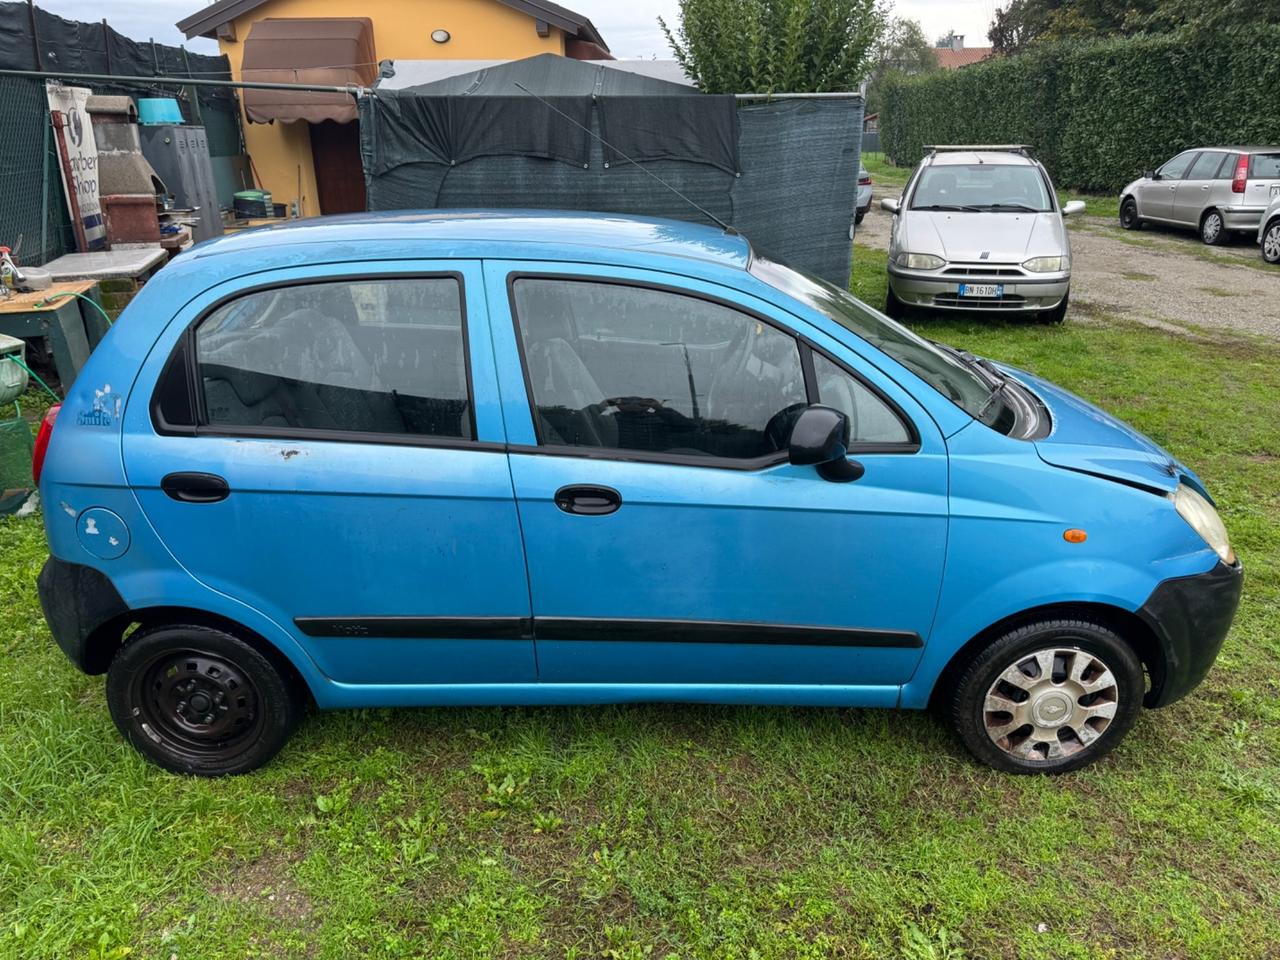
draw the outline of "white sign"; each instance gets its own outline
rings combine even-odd
[[[87,99],[93,92],[88,88],[72,87],[51,81],[46,84],[49,109],[62,115],[61,131],[55,119],[54,136],[64,141],[72,182],[68,183],[67,165],[62,162],[62,147],[58,147],[59,164],[65,193],[68,199],[68,213],[74,219],[77,205],[89,250],[100,249],[105,245],[105,229],[99,197],[99,168],[98,153],[91,120],[86,108]],[[76,207],[70,202],[74,192]]]

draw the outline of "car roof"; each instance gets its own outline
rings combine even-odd
[[[187,256],[196,259],[227,254],[239,255],[296,244],[355,244],[386,240],[438,242],[442,245],[459,244],[482,248],[492,245],[492,253],[480,254],[501,257],[515,256],[513,247],[539,245],[539,253],[554,259],[553,246],[580,251],[593,248],[685,258],[746,270],[751,260],[751,246],[743,236],[714,227],[682,221],[620,214],[533,210],[429,210],[351,214],[287,221],[230,234],[198,244]]]
[[[1010,151],[976,150],[949,150],[933,154],[929,159],[930,164],[934,166],[966,165],[979,164],[1035,166],[1035,161],[1024,154]]]
[[[1223,152],[1257,153],[1274,152],[1280,152],[1280,146],[1239,145],[1231,146],[1205,146],[1188,148],[1181,153],[1196,151]]]

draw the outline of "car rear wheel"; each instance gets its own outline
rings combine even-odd
[[[861,224],[865,217],[867,211],[863,210],[860,210],[855,213],[855,224]]]
[[[1261,248],[1263,259],[1269,263],[1275,264],[1280,263],[1280,217],[1269,224],[1263,236]]]
[[[1143,668],[1133,650],[1111,629],[1087,620],[1057,619],[1034,622],[1008,632],[980,652],[968,665],[952,690],[949,719],[968,750],[985,764],[1010,773],[1062,773],[1088,765],[1114,748],[1135,722],[1144,693]]]
[[[1144,223],[1138,215],[1136,201],[1132,198],[1126,198],[1122,204],[1119,213],[1119,217],[1120,225],[1125,229],[1132,230],[1141,229]]]
[[[134,747],[155,764],[174,772],[206,776],[243,774],[264,765],[278,753],[295,729],[303,713],[303,697],[293,682],[258,650],[228,632],[195,625],[171,625],[138,632],[117,654],[108,668],[106,688],[109,709],[119,730]]]
[[[1208,245],[1218,245],[1223,243],[1227,240],[1228,234],[1221,213],[1216,210],[1210,210],[1204,216],[1201,223],[1201,237],[1203,242]]]

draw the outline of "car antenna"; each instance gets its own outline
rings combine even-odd
[[[593,131],[556,107],[544,98],[534,93],[518,81],[513,81],[513,85],[540,102],[557,114],[580,129],[654,180],[723,229],[726,234],[732,236],[740,235],[736,229],[702,206],[697,203],[663,179],[617,148]]]

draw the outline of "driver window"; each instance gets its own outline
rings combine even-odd
[[[1164,179],[1180,179],[1187,171],[1192,161],[1197,155],[1195,151],[1188,151],[1176,156],[1159,168],[1159,174]]]
[[[793,418],[807,402],[797,340],[755,317],[716,303],[663,290],[593,281],[523,278],[513,283],[513,302],[540,440],[543,445],[594,447],[709,458],[754,459],[785,451]]]

